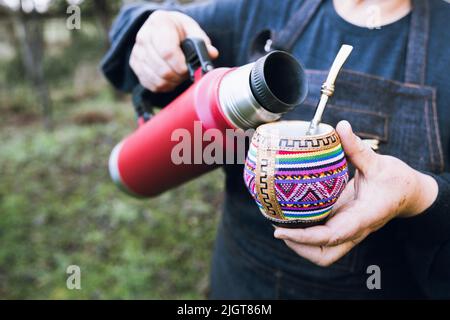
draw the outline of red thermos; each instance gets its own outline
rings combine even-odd
[[[230,129],[245,129],[255,128],[260,124],[278,120],[281,115],[299,105],[307,95],[307,83],[303,68],[292,55],[281,51],[273,51],[253,63],[237,68],[221,68],[213,69],[204,43],[200,40],[190,38],[183,42],[182,47],[194,83],[184,92],[144,124],[141,118],[140,126],[113,149],[109,162],[109,168],[112,179],[123,191],[138,197],[152,197],[216,168],[219,164],[208,164],[198,159],[207,144],[201,140],[203,133],[210,129],[218,129],[226,140],[225,130]],[[190,136],[191,153],[189,157],[191,161],[180,162],[174,160],[174,152],[182,137]],[[229,145],[223,140],[223,149]]]

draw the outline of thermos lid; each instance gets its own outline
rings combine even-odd
[[[257,101],[267,110],[273,113],[281,114],[290,111],[303,102],[307,95],[308,91],[308,85],[304,69],[298,61],[290,54],[283,51],[273,51],[256,61],[251,72],[250,79],[250,86],[253,94]]]

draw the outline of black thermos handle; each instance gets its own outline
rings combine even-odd
[[[203,75],[214,68],[214,67],[208,53],[205,42],[199,38],[187,38],[181,42],[181,48],[185,56],[191,80],[195,81],[194,80],[195,71],[199,68],[201,68]]]

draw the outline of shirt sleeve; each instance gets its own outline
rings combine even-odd
[[[240,1],[226,0],[217,0],[204,2],[200,4],[194,4],[183,6],[172,6],[143,3],[127,5],[122,8],[112,27],[110,34],[111,47],[101,62],[101,69],[106,77],[117,89],[127,92],[131,92],[138,83],[138,79],[132,70],[129,65],[129,59],[135,40],[136,35],[140,28],[153,11],[160,9],[167,10],[176,10],[184,13],[190,16],[199,23],[203,30],[205,30],[212,42],[218,49],[220,53],[220,57],[214,62],[216,66],[229,66],[233,65],[234,50],[236,49],[236,44],[234,38],[235,30],[238,26]],[[170,94],[176,96],[177,92]]]
[[[406,219],[401,224],[401,237],[405,244],[405,254],[412,272],[426,295],[431,298],[450,298],[450,174],[448,172],[440,175],[428,174],[437,180],[439,190],[437,198],[430,208],[418,216]]]

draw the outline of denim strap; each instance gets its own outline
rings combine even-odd
[[[412,3],[413,9],[413,13],[411,17],[411,21],[409,34],[409,38],[407,50],[405,74],[405,82],[410,83],[421,84],[421,85],[425,84],[427,51],[429,34],[429,21],[430,17],[428,0],[413,0]]]
[[[306,0],[301,6],[299,10],[291,17],[284,28],[279,32],[274,34],[272,48],[276,49],[290,52],[298,39],[301,35],[315,13],[321,4],[322,0]]]

